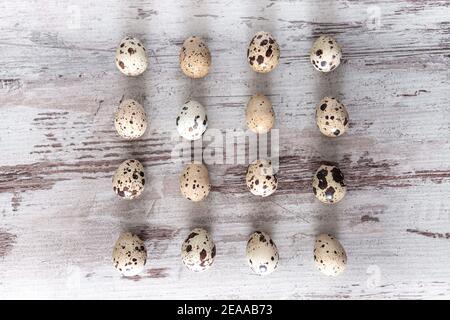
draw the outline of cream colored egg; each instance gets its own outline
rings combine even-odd
[[[346,268],[347,260],[347,256],[345,251],[343,247],[339,241],[333,236],[329,234],[320,234],[316,239],[314,247],[314,259],[316,267],[324,274],[330,276],[336,276],[342,273]]]
[[[191,78],[200,78],[204,77],[208,74],[211,64],[211,55],[207,45],[201,38],[196,36],[192,36],[185,40],[181,49],[180,54],[180,65],[181,69],[185,75]]]
[[[250,267],[254,273],[261,275],[267,275],[273,272],[278,267],[279,257],[278,249],[272,239],[267,233],[259,231],[255,231],[251,236],[247,244],[247,248],[246,252],[247,262]]]
[[[183,264],[190,270],[196,272],[201,272],[206,270],[210,268],[215,260],[216,252],[216,247],[212,238],[209,233],[205,229],[201,228],[194,228],[189,234],[185,241],[183,242],[181,250],[181,256]]]
[[[114,192],[121,198],[129,200],[134,199],[140,196],[144,189],[145,183],[145,177],[144,168],[142,164],[138,160],[134,159],[130,159],[121,163],[114,175],[112,180],[113,188]]]
[[[331,165],[325,165],[320,166],[316,172],[313,178],[313,191],[317,199],[326,204],[331,204],[336,203],[342,200],[346,193],[346,186],[344,180],[344,175],[338,167]]]
[[[204,200],[208,195],[210,191],[211,187],[208,171],[207,167],[203,164],[199,163],[190,163],[185,166],[183,170],[179,180],[181,193],[187,199],[196,202]]]
[[[206,130],[208,125],[208,120],[206,111],[204,107],[198,102],[193,100],[189,100],[181,106],[178,115],[176,119],[176,125],[178,133],[184,138],[188,140],[195,140],[200,139]]]
[[[117,67],[120,72],[128,76],[137,76],[143,73],[146,69],[148,65],[148,61],[145,48],[139,39],[132,37],[128,37],[123,39],[116,50],[115,61]]]
[[[261,73],[267,73],[271,71],[278,65],[280,57],[280,49],[278,44],[274,37],[268,32],[260,31],[254,35],[248,47],[247,54],[248,63],[254,71]]]
[[[339,101],[335,98],[331,97],[325,97],[316,105],[316,123],[321,133],[329,137],[337,137],[345,133],[349,125],[349,116],[347,111],[344,105]]]
[[[310,60],[316,70],[323,72],[329,72],[337,68],[340,64],[342,55],[342,51],[340,45],[331,36],[321,35],[315,42],[312,47],[310,51]]]
[[[246,183],[249,190],[252,194],[263,197],[266,197],[272,194],[276,191],[278,184],[278,180],[272,166],[272,161],[264,159],[260,159],[252,162],[248,167],[246,175]]]
[[[127,276],[134,276],[142,272],[146,263],[147,257],[147,252],[144,243],[138,236],[128,232],[125,233],[121,234],[116,243],[113,250],[112,258],[114,266],[122,275]]]
[[[246,110],[246,122],[249,129],[258,134],[263,134],[269,132],[273,127],[275,123],[275,114],[270,99],[266,96],[261,94],[257,94],[252,96],[248,102]]]
[[[143,106],[136,101],[132,99],[127,99],[122,102],[119,106],[115,114],[115,118],[114,122],[117,133],[123,138],[132,140],[141,137],[145,132],[147,128],[147,116]]]

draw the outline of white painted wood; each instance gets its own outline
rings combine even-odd
[[[450,45],[450,1],[216,1],[1,1],[0,5],[0,213],[0,298],[157,298],[204,298],[329,299],[450,298],[450,175],[449,158],[450,100],[448,96]],[[177,109],[187,97],[195,98],[207,106],[210,129],[245,129],[244,110],[247,99],[258,90],[270,95],[275,107],[280,138],[280,184],[278,192],[266,199],[256,199],[244,186],[245,164],[209,166],[213,190],[205,202],[193,204],[182,198],[177,185],[181,164],[171,159]],[[133,279],[121,278],[111,266],[112,246],[121,230],[133,230],[144,236],[150,257],[143,275]],[[183,267],[179,258],[181,243],[191,228],[201,225],[209,227],[219,251],[214,267],[208,273],[192,274]],[[244,258],[247,236],[258,227],[270,232],[280,251],[281,267],[268,278],[252,276]],[[322,159],[340,163],[350,188],[345,200],[334,206],[325,206],[316,201],[310,189],[310,178]],[[312,249],[315,235],[323,231],[337,234],[349,256],[348,270],[338,278],[323,277],[313,266]],[[123,97],[136,98],[144,105],[152,121],[148,133],[138,142],[124,142],[116,136],[112,122],[114,110]],[[314,124],[314,104],[327,94],[338,96],[347,105],[352,123],[348,133],[335,141],[322,136]],[[111,177],[118,164],[128,157],[135,157],[143,161],[149,181],[142,198],[132,202],[121,201],[111,191]],[[281,63],[274,72],[263,76],[253,73],[245,61],[246,48],[253,34],[261,29],[272,32],[282,48]],[[190,80],[183,76],[177,62],[182,40],[195,33],[206,39],[213,56],[212,72],[202,80]],[[115,47],[126,34],[140,37],[150,52],[150,67],[142,77],[128,78],[120,74],[113,63]],[[343,46],[345,62],[331,74],[318,74],[308,62],[308,51],[316,37],[324,32],[333,35]]]

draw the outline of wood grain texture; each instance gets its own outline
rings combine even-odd
[[[450,0],[324,1],[238,1],[179,1],[17,1],[0,2],[0,151],[0,298],[121,298],[206,298],[329,299],[450,298],[450,116],[449,82],[450,78]],[[191,203],[181,197],[177,181],[182,165],[170,156],[176,144],[175,118],[179,107],[189,96],[206,105],[210,129],[245,129],[244,110],[248,98],[257,91],[269,94],[275,107],[280,146],[279,191],[265,199],[256,199],[245,189],[245,164],[222,164],[209,167],[213,190],[203,203]],[[131,278],[121,278],[111,266],[112,247],[121,230],[132,230],[144,238],[150,256],[144,274]],[[180,263],[180,246],[191,227],[208,226],[218,247],[215,265],[208,273],[191,274]],[[260,228],[269,232],[280,250],[280,269],[264,279],[251,274],[244,260],[246,240],[252,231]],[[339,163],[349,185],[347,197],[336,206],[324,206],[314,199],[310,184],[312,174],[322,160]],[[335,279],[324,277],[313,266],[312,251],[314,237],[321,232],[335,233],[346,249],[349,259],[347,272]],[[351,120],[350,131],[335,141],[321,135],[314,123],[314,104],[325,95],[336,95],[346,104]],[[135,98],[144,105],[151,120],[148,132],[137,142],[119,140],[113,128],[113,113],[122,98]],[[281,45],[281,64],[271,74],[259,75],[251,71],[244,58],[251,35],[260,30],[271,31]],[[121,201],[112,193],[111,177],[120,162],[130,157],[140,159],[146,168],[148,184],[141,199],[131,202]],[[177,63],[181,42],[194,33],[207,40],[214,61],[209,75],[200,81],[184,78]],[[126,34],[139,37],[149,50],[149,70],[136,79],[123,76],[114,67],[114,48]],[[323,32],[334,36],[343,47],[344,62],[331,74],[318,74],[308,62],[308,52],[315,38]]]

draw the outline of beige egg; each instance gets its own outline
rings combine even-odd
[[[246,183],[249,190],[252,194],[263,197],[266,197],[272,194],[276,191],[278,184],[278,180],[274,172],[271,161],[263,159],[259,159],[252,162],[248,167],[246,175]]]
[[[321,165],[314,175],[313,180],[313,191],[317,199],[326,204],[330,204],[339,202],[343,199],[346,193],[346,186],[344,180],[344,175],[338,167],[331,165]]]
[[[179,180],[181,193],[187,199],[195,202],[200,201],[206,198],[211,190],[211,186],[207,167],[203,164],[195,162],[186,165],[181,175]]]
[[[123,138],[131,140],[136,139],[142,136],[145,132],[147,128],[147,116],[145,111],[142,105],[132,99],[127,99],[122,102],[119,106],[115,114],[115,118],[114,122],[117,133]]]
[[[310,60],[316,70],[323,72],[329,72],[337,68],[340,64],[342,55],[342,51],[340,45],[331,36],[322,35],[315,41],[310,51]]]
[[[345,133],[349,125],[349,116],[347,111],[344,105],[339,101],[335,98],[331,97],[325,97],[316,105],[316,123],[321,133],[329,137],[337,137]]]
[[[266,96],[261,94],[257,94],[252,96],[248,102],[246,110],[246,122],[249,129],[258,134],[263,134],[269,132],[273,128],[275,121],[275,115],[270,99]]]
[[[142,164],[137,160],[133,159],[129,159],[121,163],[114,175],[112,180],[113,188],[114,192],[121,198],[129,200],[134,199],[140,196],[144,189],[145,183],[145,177],[144,168]]]
[[[275,271],[278,266],[279,259],[279,255],[278,250],[275,244],[271,238],[267,233],[259,231],[255,231],[251,236],[247,244],[246,255],[248,264],[254,273],[261,275],[267,275]]]
[[[185,75],[191,78],[200,78],[204,77],[208,74],[211,63],[211,55],[207,45],[201,38],[196,36],[192,36],[185,40],[181,49],[180,54],[180,65],[181,69]]]
[[[147,257],[147,252],[144,243],[138,236],[128,232],[121,234],[116,243],[113,250],[112,258],[114,266],[122,275],[127,276],[134,276],[142,272],[146,263]]]
[[[148,65],[148,61],[145,48],[139,39],[131,37],[126,37],[128,38],[123,39],[116,50],[115,61],[117,67],[120,72],[128,76],[137,76],[143,73],[146,69]]]
[[[206,270],[210,268],[214,261],[216,254],[216,247],[213,240],[207,230],[200,228],[196,228],[191,231],[186,239],[182,244],[181,255],[183,264],[190,270],[196,272],[201,272]]]
[[[254,71],[261,73],[267,73],[271,71],[278,65],[280,57],[280,49],[278,44],[274,37],[268,32],[260,31],[254,35],[248,47],[247,54],[248,63]]]
[[[345,251],[340,242],[333,236],[329,234],[320,234],[316,239],[314,247],[314,258],[315,264],[320,271],[324,274],[330,276],[336,276],[340,274],[345,270],[347,262],[347,256]]]

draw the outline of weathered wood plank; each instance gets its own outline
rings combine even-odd
[[[0,50],[2,58],[0,73],[0,214],[0,298],[222,298],[327,299],[450,298],[449,242],[450,222],[450,134],[448,83],[450,79],[450,2],[444,0],[404,1],[237,1],[114,1],[81,4],[77,0],[0,2]],[[193,204],[181,198],[177,183],[182,164],[171,156],[176,144],[175,117],[179,107],[188,96],[197,99],[207,107],[210,130],[245,129],[244,110],[248,97],[259,90],[271,96],[275,109],[280,148],[279,190],[267,199],[254,199],[244,185],[245,163],[209,165],[213,189],[206,202]],[[150,258],[144,274],[130,279],[121,278],[111,266],[110,257],[113,244],[122,229],[135,231],[145,239]],[[191,274],[180,265],[180,244],[190,229],[199,225],[210,228],[219,250],[214,268],[204,274]],[[270,278],[252,276],[244,261],[246,237],[258,227],[271,233],[280,250],[281,266]],[[325,231],[337,234],[350,256],[348,269],[340,278],[328,279],[315,270],[311,254],[315,234]],[[337,162],[343,170],[350,190],[344,200],[335,206],[324,206],[316,201],[309,187],[312,174],[322,161]],[[150,128],[142,139],[132,143],[120,140],[113,131],[113,111],[123,98],[134,98],[143,103],[150,118]],[[327,140],[314,126],[314,105],[325,95],[337,95],[349,109],[351,124],[348,134],[336,140]],[[272,32],[282,47],[280,66],[269,75],[255,75],[246,64],[245,53],[251,35],[262,29]],[[193,81],[183,77],[178,66],[179,45],[190,34],[202,35],[208,42],[213,58],[211,73],[204,79]],[[111,176],[120,162],[129,157],[138,158],[146,166],[147,186],[141,199],[131,202],[120,201],[111,191]],[[113,62],[115,46],[127,33],[140,37],[151,53],[149,70],[140,78],[128,78],[119,74]],[[334,35],[343,47],[345,61],[335,72],[326,75],[315,72],[308,62],[308,51],[316,37],[324,32]]]

